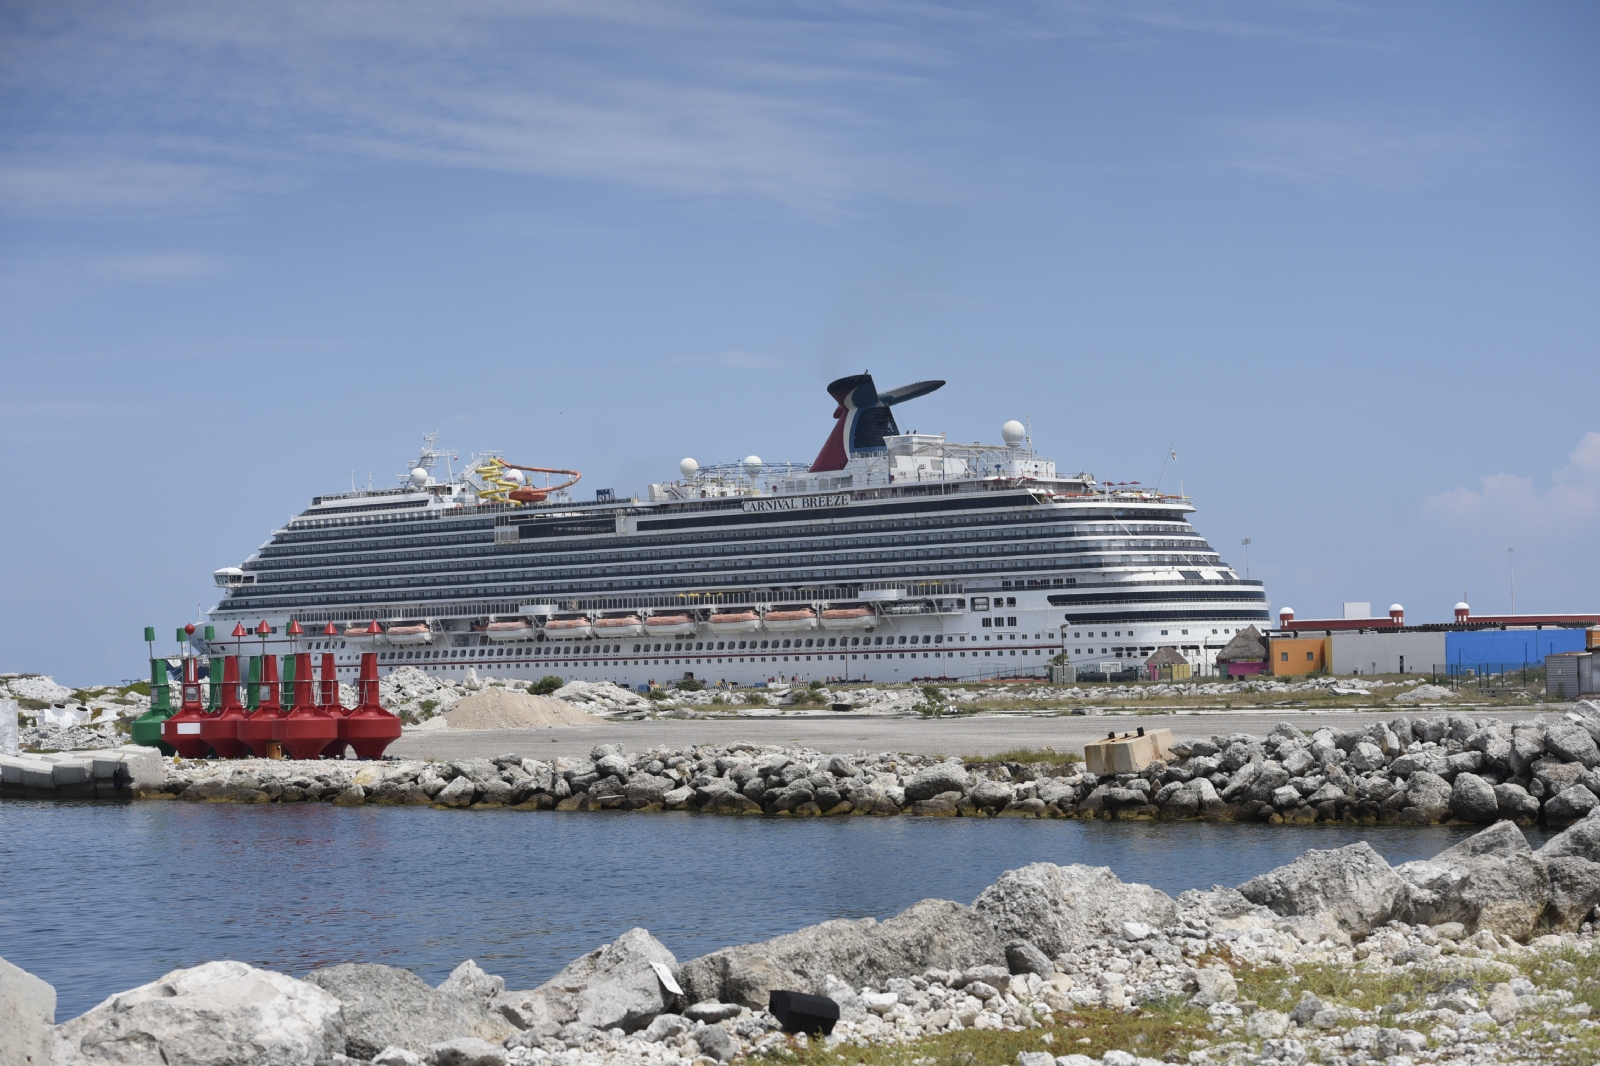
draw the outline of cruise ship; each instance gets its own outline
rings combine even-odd
[[[882,392],[864,373],[831,382],[834,426],[810,465],[746,460],[705,466],[684,458],[676,477],[629,497],[604,489],[578,500],[577,471],[515,464],[493,451],[461,462],[430,437],[395,487],[317,496],[243,563],[214,572],[223,597],[210,614],[213,652],[333,652],[342,676],[354,677],[362,652],[376,652],[382,673],[409,666],[443,677],[585,679],[634,686],[693,678],[713,685],[822,680],[889,682],[1037,677],[1062,653],[1085,675],[1117,676],[1171,646],[1203,674],[1240,628],[1268,625],[1269,605],[1261,582],[1239,578],[1192,525],[1189,498],[1058,471],[1055,461],[1034,452],[1026,426],[1007,421],[995,446],[898,429],[894,408],[945,384],[930,380]]]

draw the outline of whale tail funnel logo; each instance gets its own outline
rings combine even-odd
[[[891,408],[896,404],[930,393],[946,384],[941,380],[922,381],[879,393],[869,372],[838,379],[828,385],[827,390],[837,403],[834,427],[810,469],[814,473],[844,469],[852,453],[886,450],[885,438],[899,433]]]

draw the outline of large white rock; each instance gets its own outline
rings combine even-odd
[[[340,1003],[331,994],[309,983],[234,961],[218,961],[170,973],[154,982],[113,996],[83,1015],[56,1027],[53,1065],[104,1064],[127,1066],[305,1066],[344,1051],[345,1041]]]
[[[657,964],[670,976],[678,964],[671,952],[644,929],[635,927],[614,941],[573,961],[548,982],[532,990],[507,992],[495,997],[492,1004],[521,1029],[548,1022],[562,1025],[575,1021],[600,1031],[618,1027],[630,1032],[646,1027],[655,1017],[665,1011],[673,994],[664,987]]]
[[[1123,883],[1108,867],[1038,863],[1005,872],[975,900],[973,906],[1004,940],[1024,938],[1052,957],[1098,937],[1119,935],[1124,922],[1138,922],[1161,929],[1171,925],[1177,916],[1176,905],[1170,896],[1147,885]]]
[[[0,958],[0,1064],[7,1066],[50,1066],[50,1028],[54,1021],[56,995],[52,985]]]
[[[1267,907],[1280,916],[1311,916],[1322,915],[1353,935],[1363,936],[1400,914],[1409,902],[1409,886],[1370,845],[1363,841],[1334,850],[1310,849],[1285,866],[1269,871],[1239,886],[1239,891],[1250,901]]]
[[[65,701],[72,696],[73,690],[55,683],[51,677],[44,676],[14,678],[5,684],[12,697],[39,700],[53,703]]]

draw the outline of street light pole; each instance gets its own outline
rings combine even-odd
[[[1246,552],[1247,570],[1247,580],[1250,576],[1249,549],[1252,543],[1252,538],[1246,537],[1241,540],[1241,543],[1244,547]]]

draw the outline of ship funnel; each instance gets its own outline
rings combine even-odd
[[[826,388],[837,404],[834,414],[836,424],[810,469],[813,473],[844,469],[852,453],[886,450],[885,438],[900,433],[891,410],[892,406],[937,390],[946,383],[941,380],[922,381],[881,392],[877,390],[869,372],[835,380]]]

